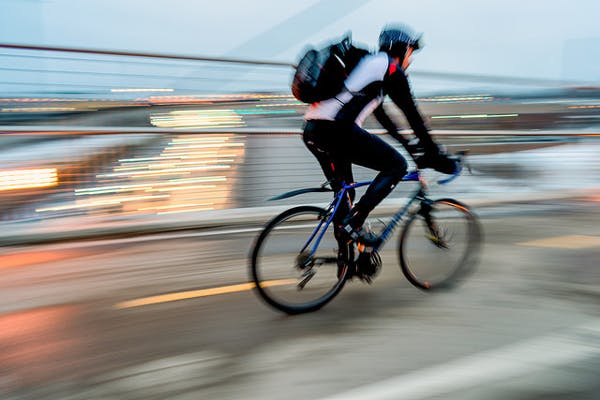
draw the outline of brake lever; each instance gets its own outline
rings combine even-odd
[[[457,162],[457,169],[452,176],[444,179],[438,180],[438,184],[444,185],[449,183],[456,179],[460,174],[465,167],[466,167],[470,174],[473,174],[469,163],[467,162],[466,157],[469,152],[468,148],[467,150],[461,150],[456,152],[451,158],[454,158]]]

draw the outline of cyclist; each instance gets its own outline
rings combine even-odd
[[[339,217],[336,222],[336,236],[368,245],[376,244],[378,239],[375,235],[362,229],[362,225],[370,212],[388,195],[407,172],[407,163],[401,154],[380,138],[367,132],[360,125],[371,112],[388,133],[397,140],[412,154],[419,151],[424,154],[416,160],[420,168],[433,168],[443,173],[452,174],[456,167],[455,162],[442,151],[432,139],[415,103],[405,71],[410,64],[412,53],[421,48],[420,38],[409,29],[401,26],[385,26],[379,35],[379,51],[365,56],[345,80],[344,89],[333,98],[312,104],[306,112],[303,139],[306,146],[317,159],[326,177],[331,183],[334,190],[340,190],[342,180],[347,183],[353,182],[352,163],[373,169],[379,172],[360,200],[349,211],[347,206],[338,213]],[[410,142],[399,133],[397,127],[384,110],[382,104],[386,95],[402,110],[416,137]],[[354,193],[350,193],[350,204],[354,199]]]

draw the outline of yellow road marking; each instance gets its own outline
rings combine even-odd
[[[562,236],[517,243],[517,245],[538,247],[568,249],[580,249],[596,247],[600,247],[600,236],[574,235],[568,235],[566,236]]]
[[[114,308],[119,309],[123,309],[142,306],[176,301],[202,297],[212,296],[222,294],[232,293],[251,290],[255,287],[255,283],[246,283],[241,284],[204,289],[186,291],[140,298],[128,301],[117,303]],[[282,280],[264,281],[261,286],[264,287],[277,286],[297,283],[297,281],[292,279],[286,279]]]

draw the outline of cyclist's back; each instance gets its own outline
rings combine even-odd
[[[326,120],[350,123],[356,123],[360,126],[368,114],[373,111],[372,107],[376,108],[383,100],[383,85],[389,62],[389,57],[384,53],[378,53],[365,56],[348,77],[345,81],[343,91],[333,98],[312,104],[305,114],[305,120]]]
[[[341,181],[349,182],[353,181],[351,163],[380,171],[359,202],[353,207],[350,218],[342,222],[344,229],[354,238],[358,238],[360,229],[369,212],[386,197],[405,174],[407,169],[407,162],[395,149],[380,138],[370,134],[360,126],[367,116],[372,113],[387,131],[406,147],[408,141],[398,133],[398,128],[385,112],[382,105],[384,97],[388,95],[397,106],[402,110],[425,153],[439,154],[439,150],[429,135],[428,130],[415,104],[405,72],[413,50],[419,49],[419,38],[403,29],[393,29],[385,28],[380,35],[380,52],[365,56],[344,82],[344,89],[334,97],[311,105],[305,115],[306,122],[303,138],[308,148],[318,160],[327,178],[332,181],[334,189],[339,189]]]

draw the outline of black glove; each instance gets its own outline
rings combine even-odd
[[[455,173],[458,169],[458,164],[456,159],[449,156],[445,154],[438,154],[438,157],[435,158],[433,168],[437,171],[442,173],[451,175]]]
[[[446,174],[454,174],[458,168],[457,159],[450,157],[438,148],[435,145],[435,148],[427,149],[424,154],[416,159],[417,166],[422,169],[425,168],[430,168],[434,169],[439,172]]]

